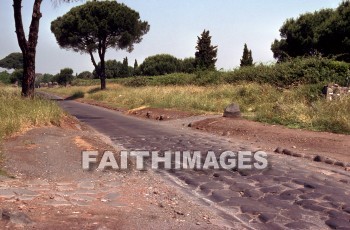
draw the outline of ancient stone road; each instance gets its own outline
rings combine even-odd
[[[170,179],[178,184],[181,188],[205,202],[220,213],[228,220],[234,222],[240,221],[249,229],[350,229],[350,174],[339,167],[327,165],[297,158],[269,153],[269,169],[262,171],[229,171],[225,170],[215,171],[188,171],[162,172],[165,178]],[[157,123],[126,116],[118,112],[72,101],[59,101],[60,105],[71,114],[100,132],[110,137],[115,144],[121,145],[127,149],[134,150],[138,149],[147,150],[199,150],[204,152],[210,150],[221,152],[225,150],[237,151],[242,150],[256,151],[252,146],[247,146],[225,138],[204,133],[200,133],[187,128],[183,128],[165,123]]]

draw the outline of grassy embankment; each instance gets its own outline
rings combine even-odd
[[[13,88],[0,85],[0,146],[3,139],[7,137],[16,133],[24,131],[32,127],[37,126],[41,126],[53,124],[59,124],[62,115],[62,111],[54,102],[38,98],[33,99],[35,100],[26,99],[22,98],[18,89]],[[0,150],[0,164],[1,162],[1,148]],[[0,167],[0,174],[4,173]]]

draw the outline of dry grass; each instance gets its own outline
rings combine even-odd
[[[0,141],[3,137],[11,135],[17,132],[20,132],[32,127],[37,126],[41,126],[53,124],[58,124],[63,113],[61,109],[54,102],[38,98],[33,99],[35,100],[26,99],[22,98],[18,89],[7,87],[0,87]]]

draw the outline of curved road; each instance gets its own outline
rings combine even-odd
[[[304,159],[285,156],[269,153],[269,168],[265,170],[235,171],[221,170],[160,172],[164,177],[174,182],[189,194],[197,197],[215,210],[234,227],[241,226],[248,229],[350,229],[350,174],[339,167],[309,161]],[[209,150],[220,152],[227,150],[235,151],[255,149],[226,138],[196,131],[166,122],[157,122],[140,119],[124,115],[122,113],[73,101],[59,101],[60,106],[69,113],[96,130],[109,137],[116,144],[130,150],[199,150],[205,152]]]

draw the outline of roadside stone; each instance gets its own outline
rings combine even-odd
[[[303,154],[297,153],[296,152],[292,153],[293,158],[294,157],[296,157],[300,158],[304,156]]]
[[[325,157],[318,155],[316,155],[313,160],[313,161],[318,162],[325,162]]]
[[[336,161],[334,164],[334,165],[342,167],[345,167],[345,163],[344,162]]]
[[[327,158],[324,162],[327,164],[333,165],[335,162],[334,160]]]
[[[283,151],[283,148],[279,147],[278,147],[273,151],[276,153],[280,153],[280,155]]]
[[[233,104],[229,105],[229,106],[225,108],[224,112],[223,117],[232,118],[237,118],[241,117],[241,113],[240,110],[239,105],[235,104]]]
[[[291,156],[293,155],[293,152],[287,149],[284,149],[282,153],[286,155]]]

